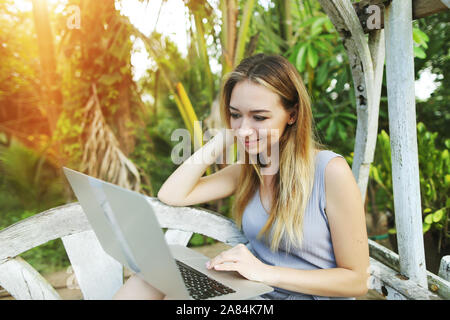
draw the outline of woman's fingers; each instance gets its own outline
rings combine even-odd
[[[235,249],[237,247],[235,247],[223,252],[217,256],[206,263],[206,268],[210,269],[214,268],[216,265],[226,263],[233,263],[238,261],[238,257],[236,253],[237,253]]]
[[[210,269],[214,268],[217,264],[232,263],[237,262],[237,259],[229,255],[230,254],[224,255],[222,254],[218,256],[209,261],[208,261],[206,265],[208,269]]]
[[[224,271],[238,271],[239,267],[239,263],[237,262],[224,262],[226,263],[216,264],[214,267],[214,269]]]

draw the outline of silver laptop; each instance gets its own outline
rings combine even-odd
[[[216,271],[207,269],[205,265],[209,258],[189,248],[179,245],[168,245],[151,204],[146,196],[120,187],[67,168],[63,168],[66,176],[86,215],[104,251],[125,266],[166,295],[167,299],[222,299],[230,300],[249,299],[256,296],[273,291],[272,287],[256,282],[247,280],[235,272]]]

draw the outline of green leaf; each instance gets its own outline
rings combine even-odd
[[[331,33],[334,31],[334,26],[328,18],[327,20],[324,25],[325,25],[326,30]]]
[[[444,184],[445,188],[448,188],[450,185],[450,175],[448,174],[446,174],[445,177]]]
[[[305,69],[306,63],[306,59],[307,55],[306,54],[307,46],[306,44],[302,44],[302,45],[299,49],[296,60],[296,66],[299,72],[303,72]]]
[[[371,169],[373,176],[374,180],[379,184],[383,186],[384,186],[384,184],[381,179],[379,173],[378,168],[374,166],[372,166]]]
[[[437,222],[441,221],[441,220],[444,216],[444,211],[445,210],[441,209],[439,210],[434,213],[432,218],[433,222],[437,223]]]
[[[314,46],[319,50],[323,51],[327,53],[332,50],[332,47],[330,45],[328,41],[322,41],[318,38],[314,40]]]
[[[323,63],[319,68],[317,73],[316,80],[316,84],[319,86],[323,85],[327,79],[328,75],[328,65],[327,63]]]
[[[420,59],[424,59],[426,58],[426,54],[424,50],[420,47],[414,46],[414,56]]]
[[[423,48],[428,48],[427,42],[429,41],[429,37],[421,30],[417,28],[413,28],[413,38],[414,42],[415,42],[421,46],[425,47]]]
[[[330,141],[335,133],[336,129],[335,121],[334,118],[332,118],[328,127],[326,131],[326,138],[329,142]]]
[[[445,143],[446,148],[450,149],[450,139],[447,139],[446,138]]]
[[[311,37],[313,37],[321,33],[323,28],[322,27],[328,18],[326,17],[317,17],[315,21],[312,23],[311,28]]]
[[[200,234],[194,233],[189,242],[192,246],[200,246],[204,244],[204,240],[202,235]]]
[[[426,190],[425,192],[427,196],[430,196],[432,192],[431,186],[428,182],[426,185]]]
[[[294,46],[290,48],[289,48],[287,52],[289,52],[288,59],[291,63],[295,65],[296,64],[296,60],[297,58],[298,52],[301,46],[301,44],[298,44]]]
[[[442,159],[445,163],[448,163],[450,157],[449,156],[449,152],[447,149],[443,151],[441,155]]]
[[[425,233],[430,229],[431,225],[426,223],[423,223],[423,233]]]
[[[341,117],[345,117],[355,120],[357,120],[357,116],[353,114],[349,113],[341,113],[340,115]]]
[[[300,24],[298,28],[303,28],[313,24],[316,21],[317,17],[310,17],[312,18],[308,18],[307,20]]]
[[[338,130],[338,134],[342,141],[346,141],[347,137],[347,134],[344,127],[343,126],[339,121],[337,124]]]
[[[322,129],[332,118],[330,117],[326,117],[320,121],[317,125],[318,129]]]
[[[432,224],[433,220],[433,214],[429,214],[425,217],[424,222],[428,224]]]
[[[425,125],[421,122],[417,123],[417,130],[419,134],[420,132],[420,134],[426,130],[426,129]]]
[[[319,59],[318,54],[316,50],[312,45],[309,45],[308,48],[307,54],[308,62],[312,68],[315,68],[317,66],[318,62]]]

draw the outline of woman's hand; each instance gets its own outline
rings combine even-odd
[[[237,246],[223,252],[214,258],[207,262],[206,267],[209,269],[213,269],[219,271],[236,271],[249,280],[261,282],[265,282],[270,276],[270,266],[263,263],[252,254],[246,246],[242,244],[238,244]]]

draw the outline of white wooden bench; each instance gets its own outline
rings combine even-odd
[[[84,299],[110,299],[123,283],[123,266],[103,251],[81,207],[77,202],[48,210],[28,218],[0,231],[0,285],[17,300],[62,299],[57,292],[35,269],[18,255],[51,240],[61,238],[73,269]],[[193,233],[203,234],[231,246],[249,242],[238,229],[232,220],[209,210],[189,207],[174,207],[163,204],[156,198],[149,197],[155,209],[161,227],[168,228],[166,235],[167,242],[186,245]],[[449,256],[443,257],[442,278],[428,272],[428,283],[431,290],[420,287],[415,283],[398,275],[399,256],[369,239],[371,271],[370,283],[372,288],[385,295],[387,299],[450,299],[448,275]]]
[[[99,243],[81,207],[77,202],[48,210],[33,216],[0,231],[0,285],[16,299],[61,299],[56,291],[34,268],[18,255],[37,246],[41,245],[51,240],[61,238],[73,269],[84,299],[110,299],[123,283],[123,266],[105,253]],[[168,228],[165,234],[168,243],[186,245],[194,232],[200,233],[232,246],[241,243],[247,243],[246,238],[241,234],[232,220],[211,211],[189,207],[173,207],[163,204],[156,198],[150,198],[157,213],[158,219],[162,228]]]

